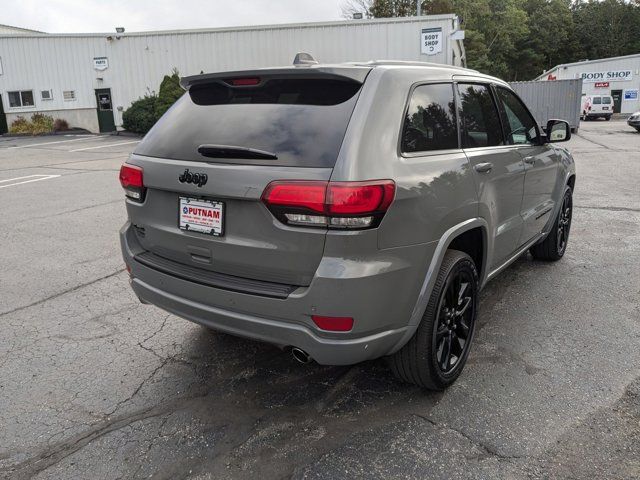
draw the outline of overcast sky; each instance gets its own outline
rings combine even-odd
[[[72,0],[14,0],[4,5],[0,18],[0,23],[15,26],[53,33],[88,32],[110,32],[117,26],[124,26],[127,31],[136,31],[216,27],[340,20],[342,0]]]

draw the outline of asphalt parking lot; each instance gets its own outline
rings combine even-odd
[[[466,369],[457,383],[445,393],[433,394],[396,382],[381,360],[348,367],[300,365],[274,347],[216,333],[138,302],[129,288],[116,234],[125,220],[124,197],[116,177],[119,167],[136,145],[136,138],[111,136],[64,136],[29,138],[0,138],[0,327],[0,477],[16,479],[117,478],[290,478],[585,478],[630,479],[640,477],[640,135],[621,121],[586,122],[568,145],[578,163],[574,218],[567,255],[559,264],[539,263],[525,256],[488,285],[482,294],[478,331]]]

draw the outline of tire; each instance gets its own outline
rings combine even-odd
[[[609,116],[607,116],[605,117],[606,121],[610,121],[612,117],[611,116],[610,114]]]
[[[549,261],[556,261],[562,258],[565,252],[568,243],[572,216],[572,190],[570,186],[566,186],[563,194],[561,206],[551,231],[541,243],[537,244],[530,248],[530,252],[535,259]]]
[[[457,250],[448,250],[445,255],[426,309],[422,319],[414,335],[407,344],[389,358],[389,365],[395,376],[401,380],[431,390],[442,391],[456,381],[462,371],[466,362],[473,337],[478,304],[478,276],[476,267],[470,256]],[[449,345],[447,357],[444,349]]]

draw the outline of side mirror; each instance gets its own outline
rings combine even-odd
[[[547,142],[562,142],[570,140],[571,136],[571,130],[569,124],[563,120],[553,119],[548,121],[546,131]]]

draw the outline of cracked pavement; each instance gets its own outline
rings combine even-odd
[[[100,136],[75,139],[67,146],[64,137],[48,137],[52,143],[38,147],[43,138],[0,138],[0,181],[30,175],[61,175],[51,179],[0,189],[3,213],[0,217],[0,478],[22,479],[219,478],[323,478],[640,479],[640,136],[621,121],[583,122],[579,133],[566,145],[574,153],[578,173],[571,238],[565,259],[555,264],[536,262],[526,255],[486,286],[481,297],[478,329],[467,367],[457,383],[445,393],[427,393],[394,380],[382,359],[345,368],[298,364],[278,348],[214,332],[137,301],[127,283],[116,234],[125,220],[124,201],[116,173],[134,145],[111,146],[119,137]],[[80,144],[102,148],[70,153]]]

